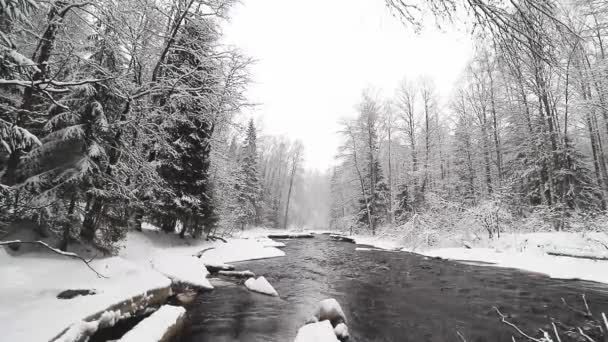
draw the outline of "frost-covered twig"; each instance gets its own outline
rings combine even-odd
[[[65,252],[53,247],[42,241],[29,241],[13,240],[11,241],[0,241],[0,246],[4,245],[21,244],[35,244],[40,245],[48,249],[57,254],[64,256],[81,260],[91,270],[100,278],[108,278],[95,270],[90,264],[87,260],[75,253],[69,252]]]

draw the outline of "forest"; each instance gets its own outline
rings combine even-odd
[[[0,228],[5,235],[24,225],[31,225],[42,237],[55,236],[64,250],[71,241],[85,241],[110,251],[129,229],[140,229],[143,222],[151,222],[166,232],[209,237],[254,226],[280,227],[303,226],[376,234],[377,229],[431,242],[445,234],[474,226],[492,236],[512,226],[554,230],[591,228],[603,221],[608,187],[607,157],[604,148],[608,134],[608,102],[604,40],[607,27],[606,4],[601,1],[522,1],[512,6],[481,1],[434,0],[427,2],[386,0],[386,5],[409,29],[418,30],[425,25],[444,27],[464,19],[476,42],[474,55],[448,100],[439,96],[432,78],[404,79],[392,96],[381,95],[375,88],[366,89],[354,110],[358,115],[340,121],[342,142],[329,173],[304,170],[304,144],[291,138],[263,134],[243,112],[256,105],[246,97],[253,59],[222,41],[221,25],[228,19],[232,0],[31,1],[13,0],[0,3],[1,50],[0,69]]]
[[[456,2],[438,1],[429,9],[444,22],[454,20],[452,12],[467,11],[475,18],[474,34],[475,52],[448,100],[440,99],[432,78],[404,79],[392,96],[381,96],[376,88],[365,90],[356,109],[358,116],[341,121],[342,146],[339,151],[339,162],[331,174],[332,224],[340,229],[398,232],[399,236],[431,244],[442,237],[459,230],[482,230],[490,237],[512,227],[530,230],[593,230],[605,220],[608,179],[605,147],[608,139],[608,93],[605,37],[607,26],[607,4],[602,1],[521,1],[508,10],[489,3],[472,1],[463,10]],[[420,24],[417,7],[401,1],[388,1],[399,14],[415,25]]]
[[[0,235],[5,236],[26,225],[34,228],[41,237],[55,237],[64,251],[72,241],[81,241],[110,252],[124,237],[128,229],[140,229],[143,221],[153,223],[165,231],[196,237],[217,235],[255,225],[287,227],[291,207],[294,222],[302,221],[303,209],[312,194],[297,190],[303,178],[324,182],[319,176],[302,170],[303,144],[284,137],[263,135],[240,111],[253,106],[244,95],[250,80],[248,68],[252,61],[235,47],[223,44],[221,28],[233,0],[192,1],[162,1],[146,0],[118,1],[50,1],[12,0],[0,2],[0,202]]]

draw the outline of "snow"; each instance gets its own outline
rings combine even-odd
[[[286,255],[275,247],[267,247],[253,239],[229,239],[227,244],[220,241],[210,242],[202,240],[181,239],[175,234],[166,234],[155,231],[149,224],[143,232],[129,232],[118,256],[95,259],[89,264],[108,279],[98,278],[80,259],[56,254],[39,246],[16,256],[8,254],[4,247],[0,247],[0,295],[2,302],[0,309],[0,326],[2,330],[2,340],[13,341],[48,341],[70,326],[70,332],[76,335],[96,330],[98,322],[82,322],[85,318],[104,311],[109,307],[130,298],[171,286],[171,280],[185,282],[203,288],[213,288],[207,277],[208,272],[204,263],[222,264],[227,262]],[[95,289],[96,295],[79,296],[68,300],[56,298],[57,294],[68,289]],[[199,258],[192,256],[204,248],[216,247]],[[54,319],[48,319],[51,314]]]
[[[348,327],[344,323],[340,323],[335,326],[334,331],[335,335],[341,340],[347,340],[349,337]]]
[[[437,257],[482,265],[515,268],[532,272],[542,273],[554,278],[565,279],[578,279],[608,283],[608,261],[600,261],[547,255],[547,252],[559,252],[582,256],[589,256],[608,257],[608,234],[601,232],[536,232],[532,233],[517,233],[501,234],[500,239],[488,240],[483,240],[473,245],[471,249],[462,247],[434,248],[423,250],[413,250],[407,247],[405,243],[388,236],[366,236],[354,235],[357,244],[367,245],[388,250],[399,250],[418,253],[432,257]],[[375,249],[367,247],[356,247],[357,251],[367,251]]]
[[[448,248],[430,249],[420,252],[424,255],[454,260],[471,261],[479,261],[501,267],[516,268],[533,272],[542,273],[554,278],[565,279],[579,279],[598,282],[608,283],[608,261],[601,261],[548,255],[547,252],[563,252],[580,255],[608,256],[608,249],[601,244],[608,244],[608,236],[604,233],[594,233],[542,232],[540,233],[512,234],[503,234],[500,238],[489,243],[487,247],[474,247],[470,249],[460,247],[456,248]]]
[[[328,321],[321,321],[323,322],[314,323],[305,325],[299,329],[296,337],[294,342],[339,342],[334,331],[330,322]]]
[[[122,342],[139,342],[143,341],[150,342],[156,342],[161,341],[166,332],[178,323],[184,316],[186,311],[183,307],[164,305],[150,316],[139,323],[132,329],[125,334],[119,341]]]
[[[79,260],[53,255],[48,252],[36,252],[16,257],[0,253],[0,297],[2,301],[0,308],[0,320],[3,326],[3,339],[10,341],[45,341],[55,336],[74,322],[79,322],[86,317],[90,316],[126,299],[140,295],[150,290],[170,286],[170,280],[149,268],[143,268],[119,257],[106,258],[92,261],[90,265],[109,278],[99,278]],[[97,294],[87,296],[78,296],[69,300],[56,299],[56,295],[65,289],[95,289]],[[84,324],[81,328],[92,329],[92,324]],[[48,319],[50,314],[54,319]]]
[[[97,321],[91,322],[81,321],[76,323],[75,323],[69,328],[67,332],[62,335],[61,337],[56,340],[56,342],[68,342],[77,341],[84,336],[89,336],[97,331],[99,327],[99,323]]]
[[[216,248],[207,251],[203,253],[201,259],[207,263],[228,263],[240,261],[276,257],[285,256],[284,252],[274,247],[267,247],[253,239],[232,239],[229,244],[221,243],[216,245]]]
[[[237,277],[244,278],[255,277],[255,275],[252,271],[248,270],[240,271],[223,271],[223,270],[218,272],[218,275],[220,275],[232,277]]]
[[[333,298],[323,300],[318,303],[314,313],[314,317],[317,321],[330,320],[333,324],[342,323],[346,323],[346,317],[338,301]]]
[[[260,293],[265,294],[272,296],[278,296],[278,294],[269,282],[262,275],[256,279],[252,277],[245,281],[245,285],[249,290]]]
[[[389,250],[401,249],[404,246],[399,241],[393,240],[389,238],[385,238],[376,236],[354,235],[353,237],[357,245],[366,245],[382,249]]]

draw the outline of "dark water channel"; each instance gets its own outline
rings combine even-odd
[[[501,323],[492,307],[497,306],[503,313],[512,315],[510,320],[532,334],[548,324],[551,317],[572,325],[579,325],[584,318],[565,309],[561,301],[562,296],[573,306],[582,307],[581,294],[585,293],[593,312],[608,312],[608,286],[596,283],[552,279],[547,276],[510,269],[473,265],[427,258],[415,254],[374,250],[370,251],[357,251],[354,244],[332,241],[320,235],[313,239],[287,240],[286,257],[238,263],[238,269],[250,269],[258,275],[264,275],[280,294],[280,299],[249,292],[243,285],[220,285],[212,292],[201,294],[188,311],[192,326],[182,342],[274,341],[291,342],[295,337],[297,330],[308,318],[319,300],[330,297],[336,298],[341,304],[346,314],[352,341],[460,341],[455,332],[459,332],[469,341],[511,341],[511,335],[518,336],[513,330]]]

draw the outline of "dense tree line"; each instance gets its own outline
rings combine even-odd
[[[281,195],[291,187],[300,168],[302,149],[300,144],[296,154],[284,151],[279,163],[269,163],[260,153],[253,121],[242,128],[236,115],[247,103],[244,93],[249,81],[247,70],[250,60],[235,49],[220,43],[220,25],[226,19],[232,0],[135,0],[123,1],[105,0],[85,1],[59,0],[42,2],[17,0],[0,2],[0,233],[10,233],[28,220],[42,236],[56,236],[64,250],[71,241],[85,241],[110,251],[129,229],[140,229],[143,221],[151,222],[165,230],[195,237],[212,234],[217,230],[240,229],[265,222],[265,203],[275,203],[276,213],[272,219],[276,226],[286,225],[289,197]],[[267,176],[266,167],[281,168],[281,176]]]
[[[514,219],[539,214],[556,229],[569,228],[573,218],[590,217],[606,210],[607,183],[606,144],[608,137],[608,125],[605,38],[608,9],[602,1],[581,1],[569,2],[520,0],[501,7],[482,1],[465,2],[464,10],[472,11],[477,22],[475,54],[448,102],[440,100],[431,79],[405,80],[390,99],[381,99],[371,91],[365,92],[358,108],[358,118],[343,122],[344,139],[339,162],[332,175],[332,218],[334,224],[347,227],[356,223],[374,232],[379,222],[412,226],[429,217],[423,214],[449,213],[454,221],[466,214],[476,217],[491,235],[500,230],[499,223],[505,216]],[[452,18],[448,9],[457,2],[438,1],[428,3],[439,19]],[[417,23],[414,10],[405,2],[390,2],[408,20]],[[371,214],[377,220],[361,220]],[[386,186],[379,184],[387,175]],[[453,227],[454,222],[441,223]]]

